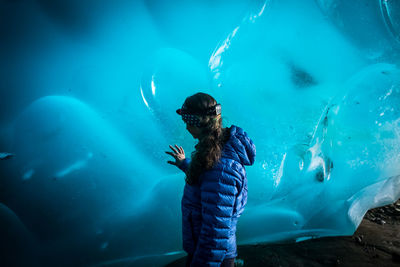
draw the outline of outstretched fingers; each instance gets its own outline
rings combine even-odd
[[[175,154],[178,154],[178,152],[173,146],[169,145],[169,146],[173,151]],[[175,146],[176,146],[176,145],[175,144]]]
[[[181,148],[175,144],[175,148],[177,149],[178,153],[182,153],[181,150]]]
[[[171,153],[173,152],[166,151],[165,153],[174,157],[175,157],[175,154]]]
[[[167,161],[167,163],[177,166],[177,163],[172,161]]]
[[[177,166],[179,165],[178,162],[180,162],[184,156],[184,151],[182,147],[175,144],[174,147],[171,145],[169,145],[170,149],[174,152],[169,151],[165,151],[165,153],[173,157],[174,157],[175,161],[167,161],[167,163]]]

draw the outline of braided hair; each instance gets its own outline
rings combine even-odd
[[[222,121],[220,112],[215,112],[220,106],[212,96],[204,93],[198,93],[187,98],[186,99],[183,105],[187,113],[197,115],[201,132],[198,144],[195,146],[195,150],[192,154],[192,160],[186,173],[185,181],[191,185],[200,183],[199,178],[201,173],[212,168],[220,159],[223,147],[226,142],[229,138],[229,129],[225,128],[222,128]]]

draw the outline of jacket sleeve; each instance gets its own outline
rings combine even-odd
[[[202,222],[201,229],[195,252],[192,261],[191,266],[212,266],[218,267],[224,259],[228,247],[229,238],[232,236],[231,229],[232,218],[237,190],[235,184],[235,179],[222,172],[215,171],[209,171],[202,174],[201,193],[202,215]]]
[[[185,158],[178,167],[180,169],[184,172],[186,172],[189,165],[191,161],[191,159],[189,158]]]

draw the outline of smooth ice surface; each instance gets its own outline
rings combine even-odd
[[[67,265],[115,266],[129,264],[136,266],[162,265],[182,255],[180,203],[185,176],[175,167],[167,164],[168,157],[164,152],[170,144],[181,144],[189,156],[195,144],[175,110],[180,107],[186,97],[198,91],[209,92],[222,104],[223,123],[227,127],[234,124],[244,128],[257,146],[256,164],[248,169],[249,202],[238,224],[237,238],[239,244],[305,239],[333,235],[352,235],[368,209],[395,201],[400,195],[400,7],[398,1],[296,0],[247,1],[217,0],[172,1],[152,0],[132,1],[25,0],[21,1],[0,1],[0,100],[0,160],[0,182],[0,245],[7,248],[0,256],[15,263],[58,266]]]
[[[10,153],[4,152],[0,152],[0,160],[4,160],[11,159],[14,155]]]

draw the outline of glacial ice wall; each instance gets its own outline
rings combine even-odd
[[[3,262],[37,265],[158,266],[184,255],[181,249],[180,200],[184,184],[183,173],[166,163],[168,144],[181,144],[189,156],[195,144],[175,111],[189,95],[199,91],[210,93],[222,104],[223,124],[227,126],[234,124],[244,128],[257,146],[256,164],[248,169],[249,202],[238,223],[238,244],[300,240],[331,235],[352,235],[368,209],[395,201],[400,195],[400,5],[398,1],[292,0],[185,1],[181,0],[101,1],[22,0],[0,2],[0,79],[0,243]]]

